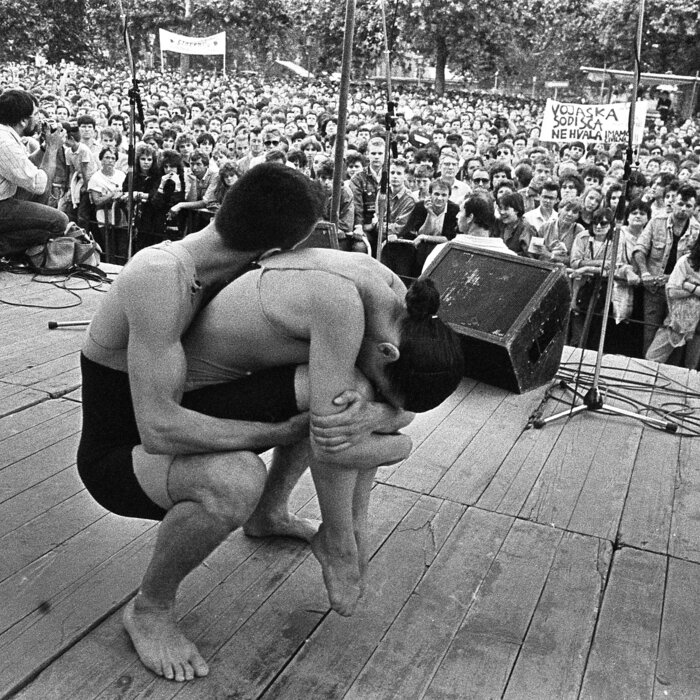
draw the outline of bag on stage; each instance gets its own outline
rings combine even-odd
[[[100,260],[100,255],[102,251],[89,232],[81,228],[74,223],[69,223],[64,235],[56,238],[50,239],[41,245],[33,246],[25,251],[32,267],[38,272],[45,274],[67,274],[82,266],[98,267]]]

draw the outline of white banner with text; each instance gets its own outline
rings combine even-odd
[[[599,105],[592,105],[558,102],[548,98],[543,117],[540,136],[541,141],[560,142],[580,141],[586,143],[627,143],[630,103],[614,103]],[[647,103],[639,101],[635,107],[635,123],[633,133],[633,144],[641,144],[647,110]]]
[[[225,55],[226,51],[226,35],[224,31],[208,37],[188,37],[176,34],[163,29],[159,29],[160,51],[171,51],[183,54],[200,55]]]

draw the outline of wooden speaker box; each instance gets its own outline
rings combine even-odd
[[[435,282],[440,293],[441,301],[439,316],[461,336],[465,355],[465,375],[519,393],[531,390],[551,380],[557,372],[565,340],[571,300],[570,286],[564,269],[547,263],[476,248],[453,241],[445,246],[424,273]]]

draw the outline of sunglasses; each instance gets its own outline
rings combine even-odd
[[[601,222],[596,222],[595,225],[597,227],[609,227],[611,223],[610,221],[599,221]]]
[[[489,179],[487,178],[473,178],[473,182],[477,184],[485,184],[489,182]]]
[[[269,146],[274,146],[279,145],[280,141],[278,140],[266,140],[265,142],[264,140],[264,145]]]

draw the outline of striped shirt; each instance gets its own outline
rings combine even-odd
[[[0,124],[0,201],[8,199],[14,196],[20,187],[34,194],[40,194],[46,191],[48,178],[45,172],[39,169],[30,161],[25,147],[16,131],[11,126]]]

